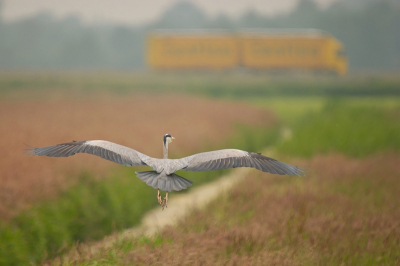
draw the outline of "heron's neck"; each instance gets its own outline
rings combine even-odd
[[[163,158],[166,159],[168,158],[168,142],[166,142],[164,146],[163,144]]]

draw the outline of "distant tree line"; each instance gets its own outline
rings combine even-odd
[[[49,13],[41,13],[26,19],[13,22],[6,22],[2,20],[0,3],[0,68],[80,69],[139,69],[145,67],[145,44],[146,34],[156,29],[221,29],[229,31],[234,31],[245,28],[268,29],[274,28],[279,29],[313,28],[323,30],[331,34],[344,43],[351,69],[400,70],[400,3],[395,0],[370,0],[341,1],[332,5],[325,9],[320,9],[313,0],[300,0],[294,10],[287,14],[281,14],[273,17],[262,15],[254,11],[249,11],[236,20],[222,14],[210,19],[198,6],[188,2],[180,2],[164,12],[157,21],[139,26],[124,26],[107,23],[90,25],[85,25],[78,16],[71,16],[64,19],[56,19]]]

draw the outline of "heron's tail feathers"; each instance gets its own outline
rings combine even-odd
[[[143,172],[136,172],[138,178],[140,179],[148,185],[156,189],[160,189],[160,190],[168,192],[174,191],[179,191],[187,188],[192,185],[193,182],[175,174],[166,175],[164,172],[158,173],[155,171],[145,171]]]

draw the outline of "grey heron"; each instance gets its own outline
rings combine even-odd
[[[179,170],[192,171],[206,171],[223,169],[241,167],[251,167],[266,172],[283,175],[295,175],[300,176],[304,175],[304,171],[299,167],[284,163],[257,153],[234,149],[224,149],[200,153],[179,159],[168,159],[168,146],[174,138],[169,134],[165,134],[163,138],[163,159],[153,158],[130,148],[111,142],[102,140],[75,141],[39,148],[28,149],[28,154],[32,155],[56,157],[66,157],[81,153],[92,154],[108,160],[117,163],[127,166],[150,166],[154,171],[135,172],[137,177],[153,188],[158,190],[157,195],[157,199],[162,208],[167,207],[168,197],[168,192],[177,191],[188,188],[193,182],[174,173]],[[162,200],[160,190],[165,191],[166,195]]]

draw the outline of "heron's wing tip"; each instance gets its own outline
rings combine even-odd
[[[297,176],[299,177],[303,177],[307,176],[308,170],[303,167],[295,166],[295,170],[293,171],[289,175]]]
[[[37,155],[35,150],[37,149],[34,148],[30,148],[28,149],[24,149],[26,155],[34,156]]]
[[[22,149],[24,150],[26,155],[30,155],[33,156],[37,155],[35,151],[36,149],[36,147],[33,147],[25,143],[23,143],[24,145],[28,147],[29,148]]]
[[[299,176],[303,176],[303,177],[307,176],[308,172],[308,169],[307,169],[303,167],[298,167]]]

